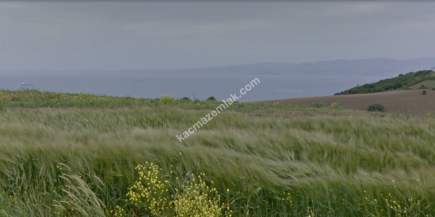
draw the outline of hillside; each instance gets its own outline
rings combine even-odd
[[[429,70],[424,71],[412,72],[406,74],[402,74],[394,78],[386,79],[373,83],[366,84],[359,86],[337,93],[336,95],[356,94],[373,93],[387,91],[395,90],[412,89],[428,89],[435,88],[435,71]]]
[[[32,216],[37,217],[56,216],[93,217],[150,216],[185,217],[189,216],[208,217],[250,216],[255,217],[323,217],[364,217],[368,216],[385,217],[409,216],[416,217],[435,216],[435,119],[386,114],[382,115],[327,107],[314,108],[274,102],[238,103],[218,116],[196,134],[179,144],[175,135],[187,129],[219,104],[215,101],[203,101],[125,98],[84,94],[67,94],[32,91],[0,91],[0,216]]]

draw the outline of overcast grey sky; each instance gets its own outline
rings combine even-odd
[[[249,2],[224,3],[212,2],[203,3],[193,2],[127,2],[74,3],[44,2],[0,2],[0,69],[117,69],[182,68],[263,62],[300,62],[335,59],[353,59],[378,57],[397,58],[435,57],[435,3],[425,2],[406,3],[380,2],[359,2],[349,3],[333,1],[328,3],[276,2],[271,3]]]

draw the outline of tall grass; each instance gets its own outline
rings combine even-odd
[[[134,217],[134,208],[127,195],[131,185],[137,181],[136,166],[149,162],[156,163],[173,186],[178,182],[174,177],[188,177],[192,174],[204,174],[204,180],[215,188],[220,197],[229,203],[234,216],[329,216],[333,217],[364,216],[435,216],[435,119],[428,117],[410,117],[401,115],[375,114],[349,111],[294,107],[269,103],[239,103],[215,119],[198,133],[181,144],[177,142],[175,135],[195,122],[204,114],[215,106],[217,102],[197,102],[176,100],[163,104],[156,100],[104,97],[86,95],[41,93],[36,91],[20,92],[0,92],[1,99],[0,124],[0,216],[112,216],[115,209],[121,208]]]

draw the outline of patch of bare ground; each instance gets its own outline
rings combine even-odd
[[[380,104],[384,106],[386,112],[420,114],[435,113],[435,91],[431,90],[426,90],[426,94],[423,94],[423,90],[400,90],[398,91],[390,91],[377,93],[365,94],[340,95],[336,96],[307,97],[305,98],[296,98],[280,100],[275,101],[275,103],[283,103],[298,104],[308,106],[318,105],[329,106],[332,104],[337,104],[343,108],[359,110],[367,110],[368,106],[372,104]]]

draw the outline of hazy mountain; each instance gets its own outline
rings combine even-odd
[[[230,75],[234,76],[257,75],[291,76],[296,74],[303,75],[311,74],[320,75],[335,75],[358,76],[389,75],[401,72],[412,71],[431,68],[435,65],[435,58],[424,58],[404,60],[400,60],[381,58],[375,58],[371,59],[349,60],[337,60],[302,63],[283,63],[279,62],[271,63],[261,63],[237,65],[216,67],[173,70],[148,70],[137,72],[147,74],[151,72],[161,75],[197,75],[207,76]]]

